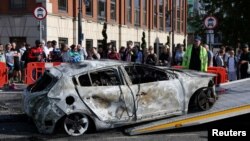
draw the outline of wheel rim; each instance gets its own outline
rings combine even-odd
[[[67,134],[71,135],[72,136],[78,136],[84,134],[87,130],[89,125],[89,121],[87,116],[86,115],[74,114],[72,115],[70,115],[65,118],[64,123],[64,128]]]
[[[199,108],[201,108],[203,110],[207,110],[211,108],[214,103],[215,102],[211,102],[211,99],[213,99],[211,93],[212,93],[210,89],[205,89],[201,90],[201,91],[198,96],[198,104]]]

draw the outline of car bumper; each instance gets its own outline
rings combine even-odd
[[[27,93],[26,89],[23,95],[23,104],[24,112],[33,119],[39,132],[42,133],[48,134],[53,133],[55,126],[58,120],[66,114],[56,105],[57,101],[52,99],[50,99],[48,98],[46,93],[38,93],[32,94],[28,92]]]

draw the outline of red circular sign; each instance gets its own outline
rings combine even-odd
[[[42,19],[46,18],[47,14],[47,12],[46,8],[42,6],[39,6],[35,8],[33,12],[33,16],[38,20],[44,20]]]
[[[213,16],[209,16],[205,18],[204,23],[205,27],[208,29],[213,29],[218,25],[218,21],[216,17]]]

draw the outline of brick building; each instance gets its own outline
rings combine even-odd
[[[146,34],[147,45],[154,45],[158,40],[160,44],[165,44],[169,40],[172,45],[172,21],[171,23],[172,15],[171,11],[174,11],[174,23],[175,27],[174,38],[174,44],[182,43],[186,37],[187,15],[187,0],[176,0],[173,7],[172,0],[84,0],[82,13],[83,17],[82,22],[82,29],[84,35],[83,46],[94,46],[98,47],[100,45],[103,38],[101,33],[104,22],[107,22],[107,29],[108,41],[113,41],[117,47],[126,46],[126,42],[130,40],[137,44],[141,44],[142,32],[144,31]],[[33,45],[35,40],[39,38],[39,27],[38,20],[34,19],[33,12],[36,6],[41,5],[47,9],[48,13],[47,18],[42,21],[44,26],[43,35],[43,39],[48,40],[56,40],[60,43],[76,44],[78,41],[78,0],[1,0],[0,11],[0,42],[4,44],[11,41],[15,41],[19,43],[23,42],[27,42]]]

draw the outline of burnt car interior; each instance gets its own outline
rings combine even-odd
[[[86,74],[79,76],[79,82],[81,86],[114,86],[121,85],[121,82],[118,73],[119,72],[115,69],[105,69],[107,70],[102,70],[89,73],[89,74],[90,75]]]
[[[47,88],[48,90],[48,86],[57,78],[52,77],[49,73],[50,72],[45,72],[42,77],[39,78],[38,81],[37,80],[34,84],[30,85],[27,89],[31,91],[32,92],[37,92],[45,90]]]
[[[132,84],[149,83],[149,82],[162,81],[169,80],[169,78],[167,74],[165,72],[157,70],[157,69],[141,66],[125,66],[125,69],[129,76],[131,80]]]

